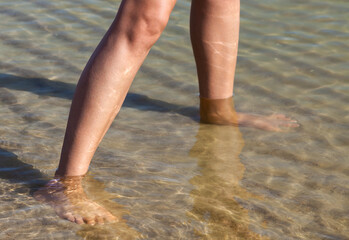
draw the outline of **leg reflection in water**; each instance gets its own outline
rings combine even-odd
[[[190,152],[190,156],[198,159],[201,174],[192,178],[190,182],[194,185],[195,189],[190,193],[193,200],[193,209],[186,214],[191,218],[206,224],[205,230],[197,230],[196,234],[205,239],[268,239],[253,232],[249,228],[249,218],[248,211],[241,206],[234,198],[237,197],[244,199],[257,198],[240,186],[239,182],[243,177],[245,169],[244,165],[240,162],[239,155],[244,145],[244,141],[238,127],[232,126],[221,126],[202,124],[196,136],[197,140]]]

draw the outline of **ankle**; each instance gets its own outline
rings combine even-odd
[[[80,190],[82,189],[82,184],[86,174],[77,176],[70,176],[60,175],[56,172],[53,180],[56,184],[61,185],[64,189],[69,191]]]
[[[233,97],[226,98],[222,99],[212,99],[200,97],[200,122],[205,123],[223,125],[237,125],[238,123],[238,117],[236,112],[234,108],[234,104]]]

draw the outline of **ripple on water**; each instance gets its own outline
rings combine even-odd
[[[0,239],[254,239],[347,239],[349,222],[348,137],[348,41],[348,6],[345,0],[333,2],[322,0],[302,2],[273,0],[265,2],[247,1],[241,3],[241,28],[234,103],[239,111],[261,113],[283,112],[299,121],[302,127],[288,133],[270,133],[248,128],[220,127],[198,125],[198,92],[196,72],[190,44],[188,23],[190,10],[190,0],[179,0],[163,35],[155,45],[134,81],[123,108],[98,149],[86,181],[85,189],[88,195],[119,217],[120,223],[98,226],[79,226],[58,218],[50,207],[37,203],[31,193],[51,177],[57,166],[70,104],[79,74],[96,45],[112,21],[120,1],[107,0],[45,1],[39,0],[27,1],[19,0],[14,3],[4,1],[0,2],[0,69],[0,214]]]

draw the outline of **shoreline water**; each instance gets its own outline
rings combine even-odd
[[[123,107],[97,152],[92,164],[86,187],[90,196],[120,212],[123,220],[121,225],[81,226],[59,219],[51,208],[35,201],[31,195],[31,187],[52,176],[57,166],[71,99],[80,73],[88,58],[111,22],[120,1],[70,1],[49,2],[35,0],[0,4],[0,50],[0,119],[0,239],[97,239],[123,237],[153,239],[220,239],[222,232],[230,233],[239,227],[243,235],[236,235],[236,240],[248,237],[252,239],[345,239],[348,234],[348,148],[348,82],[347,53],[348,25],[346,1],[311,1],[300,4],[275,0],[266,3],[250,1],[241,2],[241,30],[235,90],[236,109],[240,111],[265,114],[277,112],[289,115],[301,123],[300,129],[286,133],[273,133],[247,128],[210,129],[198,123],[198,93],[195,65],[190,46],[188,24],[190,1],[179,0],[163,35],[151,51],[135,80]],[[233,149],[243,143],[244,147],[239,150]]]

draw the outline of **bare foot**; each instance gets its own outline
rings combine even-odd
[[[299,125],[297,121],[286,116],[282,114],[274,114],[267,116],[258,115],[241,113],[237,113],[238,125],[243,126],[255,127],[256,128],[269,131],[282,132],[289,130],[290,128],[294,128],[299,127]]]
[[[82,187],[82,176],[75,176],[73,177],[63,177],[54,179],[50,181],[43,187],[34,193],[34,198],[39,201],[44,202],[52,206],[59,217],[80,224],[86,223],[90,225],[101,224],[105,222],[112,222],[116,220],[116,217],[100,205],[88,199]]]
[[[200,97],[200,121],[204,123],[224,125],[246,126],[269,131],[284,132],[291,128],[300,127],[296,120],[289,118],[282,114],[273,114],[268,116],[256,115],[254,114],[238,113],[235,111],[233,97],[222,99],[211,99]]]

